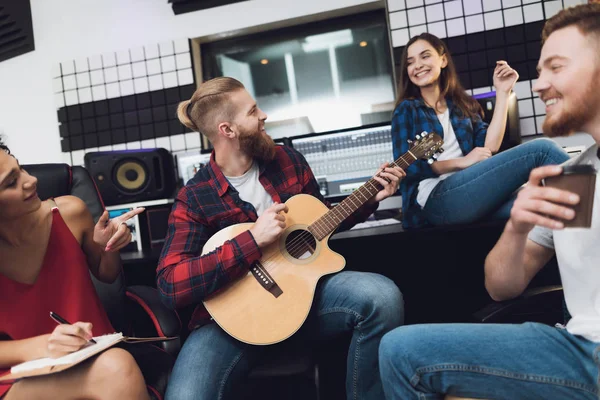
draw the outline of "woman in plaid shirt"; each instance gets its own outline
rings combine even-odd
[[[444,138],[444,152],[433,165],[429,165],[425,160],[418,160],[405,170],[407,175],[400,185],[403,202],[403,224],[405,228],[416,228],[432,225],[458,224],[474,222],[487,216],[507,220],[514,200],[513,193],[526,182],[532,169],[546,164],[560,164],[568,159],[568,155],[552,141],[547,139],[534,140],[496,155],[502,142],[506,125],[509,95],[518,78],[518,73],[504,61],[497,61],[493,76],[494,86],[496,90],[496,103],[492,120],[489,125],[482,120],[483,112],[478,102],[467,94],[460,83],[452,59],[444,42],[427,32],[412,38],[406,45],[402,54],[397,104],[392,118],[392,136],[395,158],[409,150],[409,140],[424,131],[435,132]]]

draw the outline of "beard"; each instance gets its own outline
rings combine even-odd
[[[600,106],[600,70],[595,75],[590,84],[582,95],[575,98],[573,102],[573,106],[565,109],[556,116],[546,117],[542,127],[544,134],[550,137],[567,136],[579,130],[590,121],[594,118]]]
[[[247,155],[255,159],[266,162],[269,162],[273,160],[275,156],[275,143],[272,138],[265,133],[259,128],[254,131],[241,131],[239,137],[240,150]]]

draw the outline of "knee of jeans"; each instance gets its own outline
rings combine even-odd
[[[392,327],[400,326],[404,320],[404,303],[402,294],[394,282],[388,278],[381,275],[371,274],[373,275],[370,279],[366,279],[365,291],[363,298],[368,299],[367,303],[369,304],[372,313],[382,323]]]
[[[556,162],[561,163],[569,159],[568,155],[556,142],[551,139],[547,138],[541,138],[535,139],[525,144],[533,148],[535,152],[543,153],[549,156]]]
[[[380,343],[379,350],[379,357],[382,374],[384,370],[383,366],[387,369],[393,366],[393,369],[398,370],[412,365],[412,360],[411,353],[412,349],[417,348],[412,344],[418,344],[420,340],[420,334],[409,326],[401,326],[384,335]]]

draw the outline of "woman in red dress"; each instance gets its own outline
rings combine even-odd
[[[90,278],[90,270],[101,282],[114,282],[120,272],[121,264],[118,250],[130,242],[131,234],[124,222],[144,209],[138,209],[110,221],[106,210],[96,225],[83,200],[69,195],[41,202],[36,192],[37,179],[24,171],[5,145],[0,140],[0,340],[0,374],[6,373],[13,365],[38,358],[62,356],[80,349],[92,337],[114,332]],[[20,380],[8,384],[0,383],[0,396],[1,400],[36,399],[149,399],[142,373],[131,354],[121,348],[112,348],[85,362],[65,371],[54,374]],[[69,325],[58,325],[48,316],[51,310],[69,321],[79,321]]]

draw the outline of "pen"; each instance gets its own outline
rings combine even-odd
[[[59,315],[51,311],[50,313],[50,317],[59,324],[64,324],[73,325]],[[88,341],[91,343],[97,344],[95,343],[97,343],[93,338]]]

